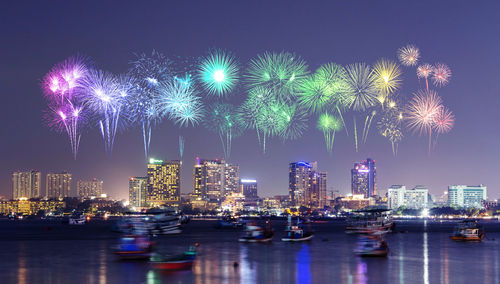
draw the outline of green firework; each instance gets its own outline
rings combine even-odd
[[[335,135],[336,132],[341,130],[343,125],[341,121],[334,116],[327,113],[324,113],[319,116],[317,124],[318,129],[323,132],[326,146],[328,153],[333,153],[333,147]]]
[[[235,106],[227,103],[213,103],[209,108],[206,118],[204,122],[205,127],[209,130],[219,134],[225,157],[229,159],[231,152],[232,138],[239,136],[243,133],[243,121]]]
[[[246,73],[246,79],[247,85],[250,89],[258,86],[265,87],[271,90],[274,97],[281,102],[293,102],[299,87],[308,74],[308,68],[306,62],[300,57],[288,52],[274,53],[266,52],[266,53],[259,55],[255,58],[250,60],[249,66]]]
[[[207,56],[203,58],[198,68],[198,75],[205,90],[211,95],[224,96],[231,92],[239,79],[239,68],[235,58],[231,53],[228,53],[221,50],[214,50]]]

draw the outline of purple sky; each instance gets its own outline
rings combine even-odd
[[[66,170],[72,172],[75,180],[97,177],[104,180],[104,191],[115,197],[128,197],[128,177],[145,175],[145,165],[139,129],[131,129],[117,136],[113,157],[106,157],[103,143],[96,129],[89,129],[82,137],[78,161],[73,161],[67,137],[48,130],[41,119],[45,104],[39,85],[40,79],[56,63],[78,53],[88,56],[101,68],[116,73],[125,72],[135,53],[150,52],[153,48],[171,57],[200,56],[212,47],[228,49],[235,53],[242,63],[264,51],[290,51],[301,55],[313,70],[326,62],[335,62],[343,65],[362,61],[371,64],[381,57],[395,59],[397,48],[411,42],[420,48],[424,63],[445,62],[452,68],[453,76],[449,86],[436,89],[446,104],[456,115],[456,125],[451,133],[441,136],[431,155],[427,154],[426,138],[406,132],[396,157],[392,155],[390,144],[372,128],[368,141],[355,153],[352,134],[337,133],[333,157],[326,154],[322,133],[315,129],[315,118],[311,119],[310,128],[300,140],[283,143],[276,138],[268,142],[268,154],[261,155],[254,131],[234,140],[230,162],[240,164],[241,177],[258,179],[260,196],[288,193],[288,163],[297,160],[318,161],[320,169],[328,171],[328,188],[346,192],[350,191],[350,169],[353,163],[371,157],[377,161],[377,188],[384,189],[392,184],[427,185],[433,194],[441,194],[449,184],[486,184],[489,198],[500,198],[498,171],[499,114],[500,19],[497,14],[500,9],[498,1],[204,1],[128,1],[40,1],[7,1],[1,4],[0,15],[2,42],[0,46],[0,93],[2,97],[0,152],[0,195],[12,197],[11,172],[20,169],[37,169],[43,172]],[[170,122],[166,121],[153,130],[151,153],[156,158],[178,159],[178,134],[186,138],[181,192],[190,192],[192,188],[192,169],[196,156],[209,159],[223,156],[218,137],[201,127],[179,129]],[[407,98],[422,86],[417,79],[414,68],[403,67],[404,80],[401,92]],[[240,88],[230,101],[241,102],[246,94]],[[45,179],[41,190],[45,192]]]

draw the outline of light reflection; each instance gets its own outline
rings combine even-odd
[[[301,250],[297,253],[296,260],[296,283],[304,284],[309,283],[311,283],[310,262],[310,258],[309,247],[307,244],[302,244],[302,246]]]
[[[101,248],[100,258],[99,277],[99,283],[101,284],[105,284],[107,280],[106,276],[107,272],[106,267],[107,269],[106,258],[106,250],[105,248]]]
[[[423,237],[423,256],[424,274],[423,272],[424,283],[427,284],[429,283],[429,269],[428,250],[428,242],[427,233],[425,230]]]
[[[399,240],[399,283],[405,283],[404,280],[404,270],[403,253],[403,247],[402,242],[403,241]]]
[[[356,281],[354,281],[358,284],[368,283],[367,282],[367,263],[363,261],[362,261],[361,257],[358,257],[357,260],[358,260],[357,264]]]
[[[258,274],[256,272],[249,261],[248,254],[248,247],[245,245],[241,244],[240,247],[240,261],[241,267],[240,269],[241,277],[240,281],[244,283],[257,283],[256,275]]]
[[[20,247],[18,261],[18,281],[16,281],[20,284],[26,284],[27,282],[27,273],[25,249],[24,244],[20,244]]]

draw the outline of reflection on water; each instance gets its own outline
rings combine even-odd
[[[405,233],[390,234],[385,237],[390,249],[388,258],[359,258],[353,253],[358,237],[344,234],[342,226],[335,227],[329,223],[315,231],[328,241],[316,239],[308,243],[291,244],[280,242],[279,238],[270,244],[240,244],[236,242],[240,232],[211,230],[206,227],[196,228],[196,224],[188,224],[193,229],[179,236],[163,236],[156,239],[161,254],[175,254],[183,252],[194,242],[200,242],[198,258],[191,271],[167,273],[152,270],[148,263],[139,261],[134,262],[118,261],[110,249],[116,242],[117,236],[109,233],[98,240],[89,239],[53,240],[9,240],[0,243],[3,259],[12,260],[0,262],[1,283],[102,283],[232,283],[440,283],[499,283],[500,271],[499,251],[500,239],[500,226],[487,230],[489,238],[480,243],[458,243],[450,241],[448,236],[454,225],[437,231],[432,223],[425,225],[422,221],[418,228]]]

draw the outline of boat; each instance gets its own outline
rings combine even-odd
[[[261,243],[268,242],[272,241],[274,235],[274,231],[270,228],[270,220],[266,221],[266,229],[256,225],[254,222],[248,223],[247,223],[244,235],[238,239],[239,242],[254,243],[258,242]]]
[[[69,225],[84,225],[86,223],[86,219],[84,215],[78,215],[80,216],[75,215],[70,217],[69,217],[68,221]]]
[[[394,223],[392,218],[392,214],[391,210],[383,209],[369,209],[367,210],[359,210],[354,212],[347,220],[347,225],[345,231],[348,234],[364,234],[383,233],[387,233],[391,232],[394,227]]]
[[[306,231],[305,233],[302,227],[301,227],[299,218],[297,218],[297,223],[293,226],[292,220],[290,214],[288,217],[288,221],[287,226],[285,232],[286,232],[286,236],[281,239],[282,241],[287,242],[298,242],[311,240],[314,236],[314,233],[310,230]]]
[[[151,217],[146,218],[147,229],[150,234],[179,234],[182,232],[181,225],[181,219],[179,215],[174,215],[167,212],[163,212],[159,214],[156,214]]]
[[[214,226],[218,229],[240,229],[244,227],[245,223],[239,218],[229,215],[225,215],[217,220],[217,224]]]
[[[154,244],[154,242],[151,242],[147,236],[141,235],[126,235],[120,238],[120,243],[115,247],[114,254],[118,256],[121,260],[132,260],[149,259],[152,255]]]
[[[381,234],[377,235],[362,235],[360,236],[357,249],[355,251],[356,255],[363,257],[387,257],[389,250],[387,243],[382,239]]]
[[[482,241],[485,236],[484,230],[480,224],[475,220],[463,220],[455,227],[454,232],[449,238],[455,241]]]
[[[153,268],[159,270],[167,271],[178,270],[190,270],[195,262],[197,254],[196,251],[195,246],[191,246],[189,250],[181,254],[177,255],[163,257],[157,254],[156,254],[151,257],[150,263]]]

